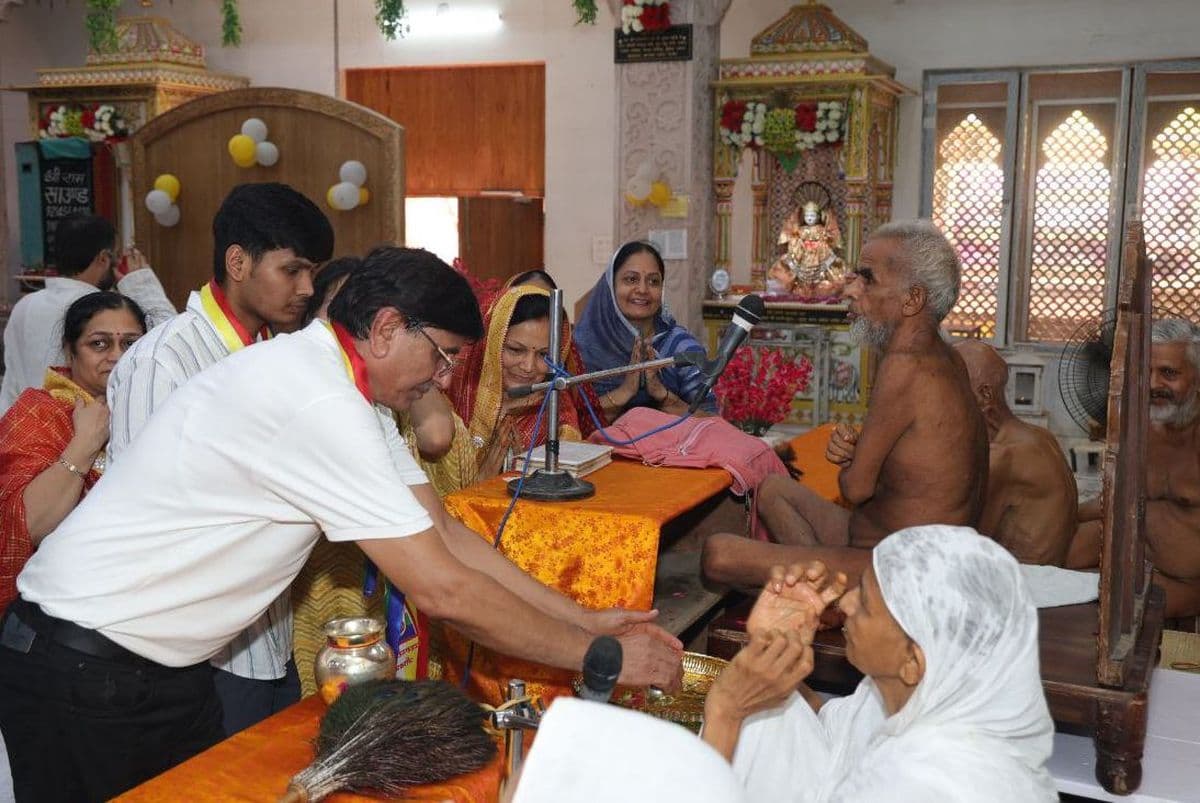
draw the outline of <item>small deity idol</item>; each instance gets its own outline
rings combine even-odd
[[[837,252],[842,245],[835,216],[810,200],[786,219],[777,243],[784,247],[779,258],[768,271],[768,277],[788,288],[790,292],[806,295],[837,295],[844,280],[844,265]]]

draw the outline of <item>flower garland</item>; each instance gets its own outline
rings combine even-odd
[[[621,13],[622,31],[626,34],[662,30],[670,27],[670,8],[668,0],[623,0],[623,5]]]
[[[576,24],[584,24],[595,25],[598,9],[595,0],[572,0],[573,7],[577,15],[577,19]]]
[[[812,361],[802,353],[790,360],[780,349],[745,348],[738,351],[728,364],[717,383],[714,390],[722,416],[733,424],[749,431],[763,431],[771,425],[784,420],[790,412],[792,401],[796,394],[807,390],[813,370]]]
[[[741,149],[747,147],[762,147],[764,143],[763,138],[767,108],[765,103],[730,100],[723,105],[720,129],[722,143]]]
[[[776,154],[793,155],[819,146],[835,144],[844,137],[845,104],[839,101],[827,101],[800,104],[794,107],[777,107],[768,109],[765,103],[753,101],[727,100],[722,108],[720,126],[721,142],[737,148],[762,147]]]
[[[38,139],[70,137],[84,137],[93,142],[124,139],[129,133],[127,123],[114,106],[107,104],[87,104],[80,106],[72,106],[60,105],[44,113],[40,121]]]

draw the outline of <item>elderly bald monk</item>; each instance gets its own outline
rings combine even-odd
[[[1074,478],[1058,442],[1049,431],[1020,420],[1009,408],[1005,396],[1009,365],[993,347],[979,340],[967,340],[956,344],[955,349],[965,361],[976,400],[986,423],[990,442],[988,490],[978,530],[994,539],[1008,550],[1022,563],[1063,566],[1077,525],[1078,493]]]
[[[1155,567],[1154,582],[1166,590],[1166,616],[1174,618],[1200,616],[1200,328],[1184,319],[1172,318],[1156,320],[1151,333],[1150,422],[1147,447],[1145,521],[1148,555]],[[1097,498],[1079,506],[1079,528],[1071,545],[1067,563],[1068,568],[1091,568],[1099,565],[1101,538],[1101,504]]]
[[[863,247],[858,266],[846,285],[852,336],[860,343],[878,350],[880,358],[868,411],[861,431],[839,424],[831,438],[825,457],[841,468],[838,483],[842,498],[853,506],[846,510],[787,478],[772,478],[758,487],[758,513],[778,543],[769,544],[723,534],[715,535],[705,543],[703,570],[713,580],[742,585],[764,584],[773,565],[820,560],[855,579],[870,561],[870,548],[893,531],[924,524],[978,525],[988,481],[988,432],[972,392],[964,362],[940,336],[939,325],[957,300],[960,272],[957,254],[941,232],[928,221],[893,222],[874,230]]]

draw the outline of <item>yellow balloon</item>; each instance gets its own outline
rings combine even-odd
[[[671,199],[672,194],[669,186],[662,182],[653,182],[647,200],[655,206],[660,207],[666,203]]]
[[[250,137],[243,134],[234,135],[229,141],[228,149],[236,165],[243,168],[253,166],[256,162],[256,142]]]
[[[367,204],[370,198],[370,193],[368,189],[364,187],[359,187],[359,206]]]
[[[626,201],[633,207],[640,207],[644,205],[647,199],[643,198],[638,198],[626,192],[624,195]]]
[[[330,208],[337,209],[334,201],[333,194],[336,185],[331,185],[328,189],[326,195],[326,200],[327,204]]]
[[[154,189],[168,193],[173,204],[177,200],[181,189],[181,185],[179,179],[172,174],[161,174],[154,181]]]

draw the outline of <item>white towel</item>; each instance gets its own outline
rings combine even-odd
[[[1065,569],[1053,566],[1021,564],[1021,569],[1026,585],[1037,608],[1055,607],[1090,602],[1098,599],[1099,574],[1094,572],[1084,572]]]

